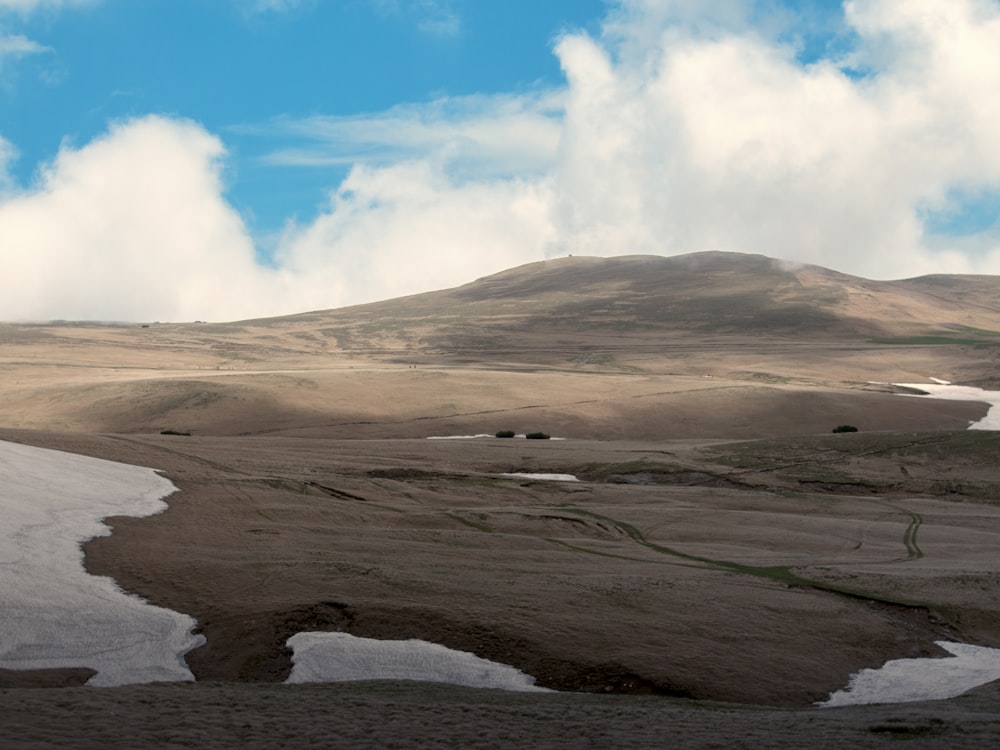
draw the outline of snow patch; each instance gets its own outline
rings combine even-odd
[[[511,473],[503,473],[499,476],[514,478],[522,478],[540,480],[554,481],[575,482],[580,481],[576,476],[568,474],[544,473],[531,473],[513,472]]]
[[[182,656],[205,641],[202,636],[191,634],[196,622],[188,616],[152,605],[122,591],[111,578],[88,575],[83,566],[82,541],[111,533],[101,519],[117,515],[142,517],[155,514],[167,508],[162,499],[177,489],[171,482],[148,469],[67,453],[0,441],[0,599],[3,603],[3,626],[0,630],[0,667],[14,670],[83,667],[98,671],[87,684],[101,686],[194,679]]]
[[[473,435],[458,435],[436,436],[429,436],[425,439],[434,440],[465,440],[485,438],[496,438],[496,435],[492,434],[475,434]],[[517,434],[512,437],[515,439],[526,439],[526,434]],[[557,441],[564,440],[567,438],[555,437],[550,437],[548,440]],[[512,438],[504,438],[508,439]]]
[[[1000,430],[1000,391],[988,391],[974,387],[947,384],[934,378],[929,379],[936,381],[932,384],[914,383],[897,383],[893,385],[921,390],[927,394],[898,394],[906,397],[985,402],[990,404],[990,408],[985,416],[978,421],[970,424],[969,429],[976,430]]]
[[[288,639],[287,644],[293,651],[293,669],[286,683],[337,682],[376,680],[405,680],[443,683],[470,687],[489,688],[521,692],[552,692],[534,684],[534,678],[510,666],[483,659],[470,653],[450,649],[440,645],[420,640],[381,640],[361,638],[344,633],[316,632],[301,632]]]
[[[496,436],[488,434],[476,434],[474,435],[461,435],[439,436],[430,436],[426,439],[433,440],[463,440],[485,438],[492,438]]]
[[[937,645],[950,652],[952,657],[891,660],[878,669],[864,669],[852,676],[846,688],[831,694],[827,701],[816,704],[823,707],[833,707],[881,703],[897,703],[951,698],[1000,678],[1000,649],[996,649],[943,641],[938,641]]]

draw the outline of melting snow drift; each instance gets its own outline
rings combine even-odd
[[[487,438],[496,438],[495,434],[478,433],[480,434],[458,435],[429,436],[425,439],[432,440],[469,440]],[[561,441],[567,439],[560,437],[549,437],[548,440],[553,441]],[[521,433],[514,436],[514,438],[521,439],[526,439],[526,434]]]
[[[304,632],[290,637],[286,643],[293,651],[293,668],[287,683],[364,681],[368,680],[407,680],[436,682],[470,687],[489,688],[523,692],[552,692],[534,684],[534,678],[510,666],[486,660],[469,653],[453,650],[440,645],[418,640],[394,641],[359,638],[346,633]]]
[[[918,394],[900,394],[910,397],[984,402],[990,404],[990,408],[986,415],[978,421],[970,424],[969,429],[978,430],[1000,430],[1000,391],[988,391],[974,387],[953,385],[935,378],[930,378],[935,382],[931,384],[897,383],[893,385],[924,391],[928,395]]]
[[[0,613],[0,667],[14,670],[83,667],[98,671],[87,684],[105,686],[151,682],[194,680],[182,656],[203,642],[203,637],[191,634],[196,622],[188,616],[153,606],[122,591],[112,579],[86,574],[80,543],[110,533],[100,519],[115,515],[150,516],[167,508],[162,499],[177,489],[168,480],[148,469],[72,454],[0,441],[0,599],[3,603]]]
[[[534,473],[514,472],[512,473],[502,473],[500,476],[511,478],[522,478],[549,481],[579,482],[579,480],[575,475],[551,473]]]
[[[964,644],[938,641],[937,645],[952,653],[952,657],[891,660],[879,669],[864,669],[851,677],[848,687],[832,694],[828,700],[817,705],[828,707],[881,703],[895,703],[952,698],[979,686],[1000,679],[1000,650]]]

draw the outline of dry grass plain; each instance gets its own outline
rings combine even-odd
[[[819,711],[809,706],[845,684],[850,673],[898,657],[935,653],[938,638],[1000,646],[1000,438],[963,429],[986,412],[984,404],[904,398],[889,384],[939,378],[988,386],[997,373],[999,316],[990,293],[964,307],[942,299],[941,282],[874,290],[808,269],[767,279],[741,269],[743,313],[708,328],[701,311],[719,304],[711,285],[687,300],[690,315],[654,325],[638,280],[607,285],[607,269],[583,259],[555,267],[566,283],[523,269],[450,292],[340,311],[234,324],[0,325],[0,438],[158,468],[179,487],[165,513],[148,519],[113,518],[114,534],[85,545],[87,568],[152,601],[195,616],[208,642],[187,657],[200,684],[102,690],[28,687],[80,683],[85,674],[0,674],[0,728],[11,747],[78,746],[573,747],[854,746],[984,747],[1000,734],[994,687],[946,702]],[[286,637],[310,629],[344,630],[373,638],[422,638],[516,666],[568,695],[527,696],[413,685],[282,686],[291,664]],[[566,440],[426,440],[430,436],[495,432],[543,430]],[[559,483],[501,477],[504,472],[569,473],[582,481]],[[833,436],[832,426],[848,423],[863,431]],[[727,290],[736,283],[729,267],[719,272]],[[603,291],[574,295],[592,279]]]

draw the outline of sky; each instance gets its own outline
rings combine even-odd
[[[714,250],[756,253],[882,280],[937,273],[1000,273],[1000,0],[390,0],[0,0],[0,320],[233,320],[340,307],[454,286],[524,263],[571,255],[679,254]]]

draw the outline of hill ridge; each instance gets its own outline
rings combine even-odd
[[[530,335],[578,328],[585,333],[599,330],[638,331],[668,328],[672,334],[801,337],[840,340],[926,336],[1000,336],[1000,277],[934,276],[895,281],[870,280],[821,267],[757,255],[712,251],[673,256],[568,256],[538,261],[488,275],[457,287],[344,308],[316,311],[272,320],[327,323],[357,330],[359,325],[371,330],[380,322],[386,327],[436,328],[427,339],[436,347],[477,330],[483,335]],[[424,335],[411,330],[410,339]]]

